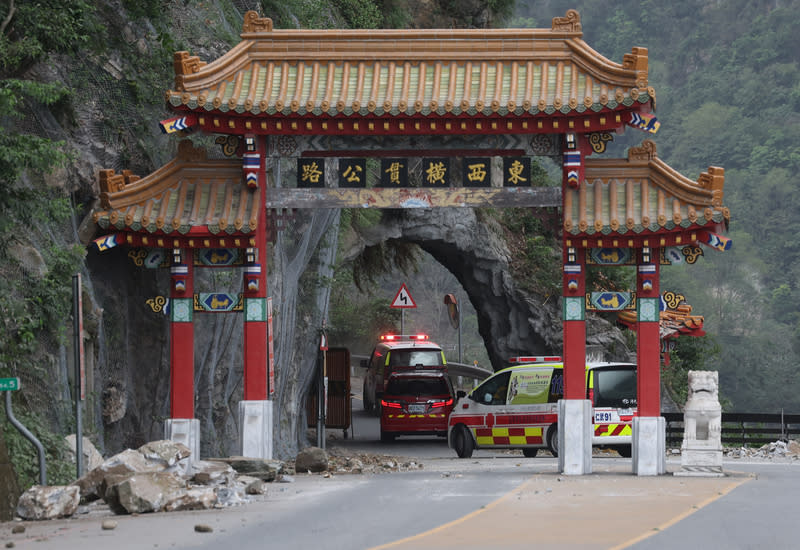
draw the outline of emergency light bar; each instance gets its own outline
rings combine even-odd
[[[411,340],[428,340],[428,335],[420,333],[418,334],[405,335],[387,334],[381,335],[380,338],[381,341],[388,341]]]
[[[541,363],[562,362],[562,356],[519,356],[517,357],[511,357],[508,362],[514,364],[521,363]]]

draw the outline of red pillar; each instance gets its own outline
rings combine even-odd
[[[660,326],[659,249],[644,247],[640,253],[637,277],[637,357],[638,413],[640,417],[657,417],[661,416],[660,393]]]
[[[564,370],[564,399],[586,399],[585,378],[586,341],[585,312],[585,250],[565,245],[564,252],[563,295],[563,348]]]
[[[585,378],[586,346],[585,305],[585,249],[576,247],[568,236],[564,235],[562,292],[564,381],[564,399],[586,399]],[[586,140],[581,135],[570,133],[565,136],[563,146],[562,181],[563,197],[568,189],[578,187],[584,181],[584,171],[583,152]]]
[[[267,379],[268,350],[267,327],[268,316],[267,307],[267,275],[266,214],[265,206],[267,185],[265,168],[266,160],[266,137],[252,136],[255,152],[259,152],[258,173],[258,187],[251,192],[256,194],[260,205],[257,226],[253,237],[255,241],[246,253],[250,257],[245,264],[244,277],[244,294],[245,310],[243,343],[244,347],[244,400],[266,400],[268,396]]]
[[[194,304],[192,251],[176,249],[173,253],[173,262],[171,270],[170,309],[170,369],[171,375],[170,398],[170,418],[175,419],[194,419],[194,343],[193,314]]]

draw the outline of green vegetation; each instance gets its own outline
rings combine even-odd
[[[76,472],[74,458],[71,454],[63,437],[51,431],[49,420],[34,412],[21,411],[14,409],[14,416],[38,438],[45,450],[45,456],[47,480],[48,485],[65,485],[74,481]],[[7,421],[4,411],[0,415],[2,426],[0,433],[5,439],[9,454],[18,478],[19,486],[23,489],[39,483],[39,462],[38,453],[34,446]]]
[[[657,91],[657,113],[662,128],[655,137],[660,157],[693,180],[710,165],[725,167],[725,205],[731,209],[730,235],[734,249],[722,254],[705,247],[705,256],[692,266],[665,267],[662,271],[662,289],[683,293],[698,315],[704,315],[706,331],[714,337],[717,347],[696,342],[695,356],[678,360],[685,368],[719,370],[722,395],[731,401],[731,410],[754,412],[800,411],[800,383],[796,367],[800,362],[800,244],[798,240],[800,201],[795,179],[800,163],[800,65],[796,53],[800,44],[800,35],[796,32],[800,2],[682,0],[666,3],[653,0],[623,0],[611,6],[583,0],[571,4],[581,15],[584,38],[590,46],[617,63],[635,46],[648,47],[651,86]],[[537,26],[548,26],[552,17],[565,15],[564,4],[553,0],[542,2],[518,2],[515,22],[521,25],[534,18]],[[606,155],[624,156],[623,147],[637,144],[649,136],[630,129]],[[682,340],[677,356],[687,353]]]
[[[689,370],[710,370],[707,365],[719,355],[720,348],[714,337],[710,336],[698,337],[682,336],[677,338],[675,348],[670,354],[670,360],[668,365],[662,365],[661,376],[662,383],[676,403],[681,404],[686,402],[688,390],[687,383]]]
[[[558,223],[547,226],[528,209],[514,208],[507,208],[499,211],[499,219],[504,229],[506,239],[513,253],[515,260],[511,264],[512,273],[521,286],[529,291],[547,295],[560,296],[561,288],[561,257],[558,235]]]
[[[26,78],[28,68],[50,54],[67,53],[91,47],[98,29],[91,4],[80,1],[65,3],[53,0],[20,3],[11,0],[0,3],[3,22],[0,26],[0,348],[0,376],[20,376],[23,388],[13,396],[20,406],[17,415],[42,441],[48,451],[49,481],[69,482],[62,438],[50,430],[58,413],[46,404],[47,396],[26,390],[29,386],[43,388],[52,384],[53,375],[46,367],[49,362],[41,342],[59,342],[71,303],[71,275],[76,273],[83,257],[82,246],[61,247],[48,232],[49,227],[67,222],[73,213],[69,198],[62,189],[44,183],[47,176],[67,163],[71,156],[63,143],[28,131],[22,122],[38,110],[47,109],[56,116],[69,116],[70,90],[56,83],[44,83]],[[38,479],[36,452],[9,424],[4,422],[5,439],[22,487],[27,487]],[[18,263],[19,247],[33,238],[40,242],[42,267],[38,276],[24,276],[24,269],[38,269],[34,266],[21,267]],[[35,414],[32,410],[44,410],[47,414]]]
[[[338,269],[332,285],[330,304],[331,316],[328,331],[329,341],[334,345],[341,345],[346,342],[351,349],[363,353],[371,350],[381,333],[398,331],[400,326],[400,310],[390,308],[390,299],[377,297],[371,289],[359,292],[355,290],[351,271],[344,269]]]
[[[272,19],[276,28],[361,28],[365,29],[392,28],[442,28],[476,26],[498,27],[511,17],[515,0],[485,0],[481,2],[465,2],[458,0],[435,0],[423,3],[416,0],[261,0],[261,13]]]

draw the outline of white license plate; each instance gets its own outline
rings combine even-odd
[[[594,424],[603,423],[608,423],[619,422],[619,416],[616,410],[596,410],[594,413]]]
[[[424,404],[410,404],[408,407],[409,413],[419,414],[424,413],[425,413],[426,407]]]

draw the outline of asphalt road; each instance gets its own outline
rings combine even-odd
[[[788,550],[800,548],[800,537],[796,517],[800,487],[800,461],[747,463],[736,460],[724,463],[724,471],[735,471],[748,473],[754,476],[752,480],[743,484],[723,497],[704,507],[661,532],[631,546],[631,550],[664,550],[670,548],[734,549],[739,550],[784,549]]]
[[[558,472],[556,459],[543,456],[528,460],[518,453],[477,452],[471,459],[458,459],[441,438],[401,438],[393,444],[380,444],[376,419],[363,412],[355,401],[353,437],[342,439],[341,431],[331,431],[328,447],[341,446],[357,451],[413,457],[423,467],[407,472],[366,475],[296,475],[294,483],[271,483],[267,495],[245,505],[218,510],[112,517],[119,523],[114,530],[101,530],[101,521],[110,517],[97,512],[66,520],[25,523],[26,533],[11,534],[12,523],[0,524],[0,544],[14,542],[14,548],[112,550],[161,548],[224,549],[361,549],[384,550],[529,548],[670,550],[676,548],[730,549],[749,548],[796,548],[798,536],[792,519],[800,482],[800,463],[725,462],[725,478],[683,478],[670,475],[641,477],[631,475],[631,462],[612,453],[594,457],[591,476],[563,476]],[[668,461],[668,471],[679,470],[678,460]],[[195,532],[198,523],[210,527],[213,532]]]

